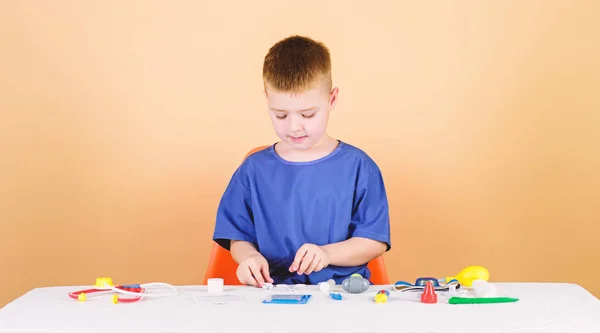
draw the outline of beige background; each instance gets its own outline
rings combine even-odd
[[[478,264],[489,268],[492,281],[557,281],[578,283],[600,297],[600,171],[600,98],[600,30],[598,1],[303,1],[303,5],[284,1],[195,2],[172,1],[0,1],[0,145],[2,160],[0,167],[0,305],[35,287],[93,283],[97,276],[110,276],[118,283],[164,282],[193,285],[202,279],[211,245],[210,238],[218,200],[237,164],[249,149],[275,141],[261,93],[261,61],[271,43],[292,34],[304,34],[328,43],[333,57],[335,84],[340,87],[340,101],[332,117],[331,134],[364,149],[379,163],[386,180],[391,207],[394,248],[386,257],[391,280],[410,280],[423,275],[443,276],[456,273],[464,266]]]

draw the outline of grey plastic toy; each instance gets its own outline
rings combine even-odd
[[[368,290],[370,286],[370,282],[358,274],[354,274],[342,282],[342,289],[349,293],[356,294],[364,292]]]

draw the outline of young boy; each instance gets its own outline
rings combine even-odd
[[[322,43],[300,36],[293,36],[282,40],[271,47],[264,60],[263,77],[268,110],[274,129],[280,140],[268,148],[250,155],[234,173],[221,199],[217,214],[213,240],[230,252],[238,265],[237,276],[241,283],[261,287],[266,282],[277,284],[315,284],[332,278],[338,284],[355,272],[369,279],[368,262],[391,249],[389,216],[386,192],[379,168],[369,156],[358,148],[329,136],[327,130],[329,114],[337,102],[339,88],[332,88],[330,53]]]

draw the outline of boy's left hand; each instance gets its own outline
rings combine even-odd
[[[288,270],[291,272],[297,271],[298,274],[310,274],[313,272],[317,272],[328,266],[330,262],[329,254],[321,247],[314,244],[310,244],[306,243],[297,252],[294,261]]]

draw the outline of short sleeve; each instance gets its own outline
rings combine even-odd
[[[216,216],[216,222],[212,240],[229,251],[231,240],[238,240],[245,241],[256,244],[256,234],[253,221],[251,206],[251,197],[248,182],[247,165],[242,165],[234,173],[220,201]]]
[[[352,232],[352,237],[362,237],[382,242],[387,244],[386,252],[391,249],[390,221],[389,214],[389,209],[386,191],[381,173],[378,168],[373,168],[369,174],[358,183],[356,190],[355,198],[353,203],[352,224],[354,228]]]

